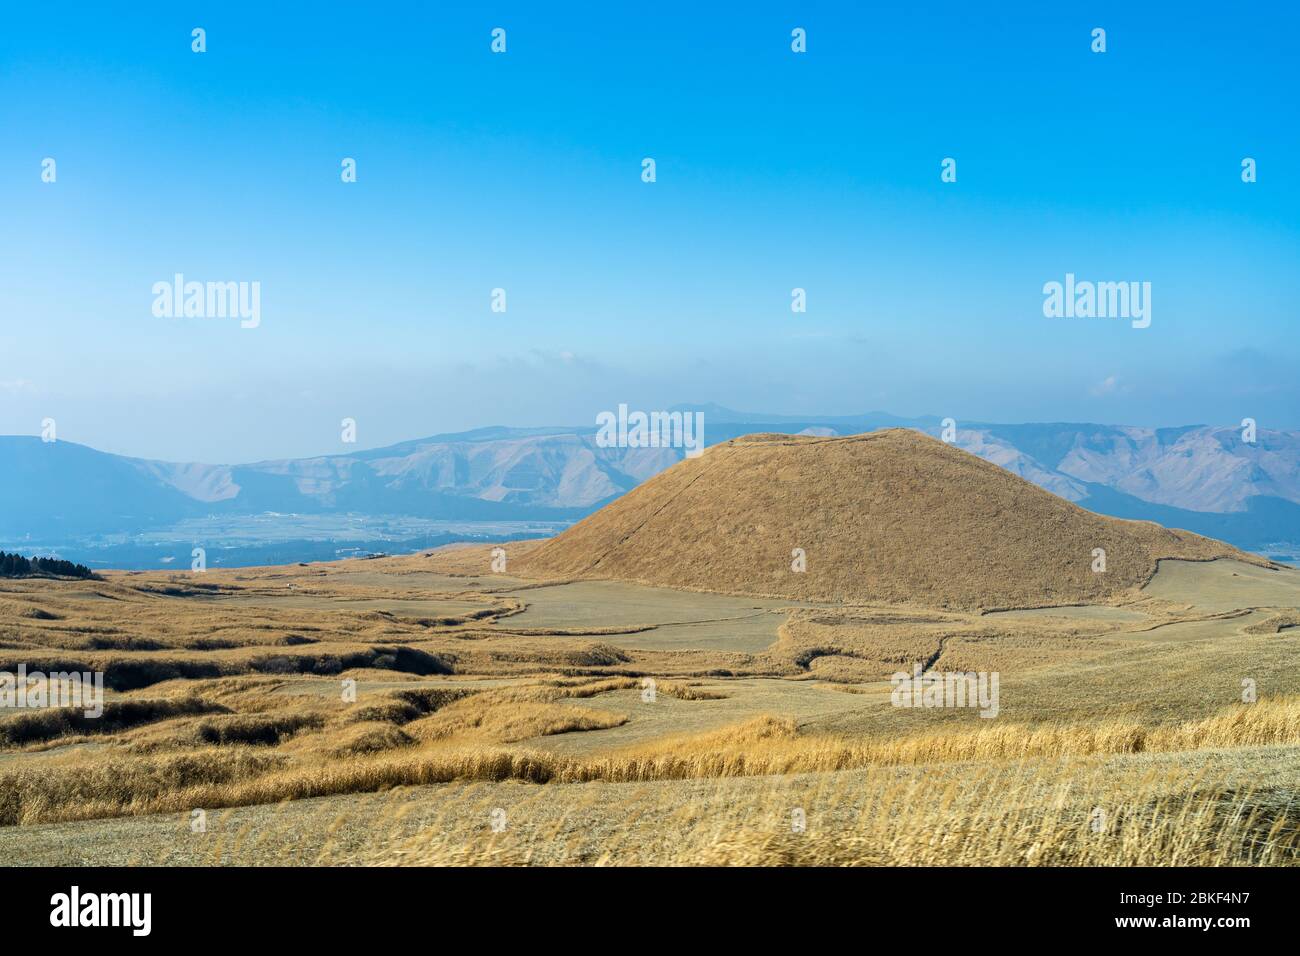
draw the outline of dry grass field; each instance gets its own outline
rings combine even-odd
[[[1300,847],[1300,572],[1250,559],[1204,539],[1096,518],[1052,498],[1053,518],[1035,493],[1014,509],[990,492],[979,504],[1008,536],[995,552],[988,602],[956,587],[954,600],[933,600],[942,556],[899,550],[865,561],[871,586],[833,600],[849,576],[804,589],[701,576],[689,590],[634,582],[618,544],[600,562],[567,574],[542,572],[586,535],[606,532],[605,511],[557,539],[507,546],[507,571],[494,573],[490,547],[455,547],[413,556],[197,573],[109,572],[94,580],[0,580],[0,672],[100,671],[108,687],[103,716],[88,719],[76,708],[37,707],[0,713],[0,846],[8,863],[615,864],[1296,864]],[[890,675],[914,670],[999,674],[997,717],[976,707],[895,707]],[[1052,564],[1099,527],[1109,536],[1116,584],[1083,592]],[[1057,532],[1043,548],[1055,605],[1017,578],[1033,527],[1055,519]],[[718,455],[767,455],[771,441],[722,448],[647,483],[676,482]],[[907,595],[875,584],[923,559],[935,566]],[[689,563],[694,533],[684,523],[666,551]],[[790,512],[738,497],[771,524]],[[741,528],[729,527],[733,548],[749,547]],[[657,518],[636,511],[634,536]],[[809,557],[834,552],[833,533]],[[702,504],[678,505],[703,523]]]
[[[105,715],[96,722],[48,708],[0,716],[0,842],[13,862],[282,861],[287,851],[303,862],[1029,863],[1294,862],[1300,744],[1300,629],[1292,627],[1299,573],[1231,562],[1167,562],[1140,599],[1114,613],[1078,608],[992,615],[912,606],[791,604],[619,584],[615,589],[466,573],[491,561],[486,549],[456,549],[425,556],[187,575],[110,573],[101,581],[22,580],[0,583],[0,670],[102,670],[109,686]],[[937,670],[999,671],[1002,712],[992,721],[969,709],[891,707],[888,675],[926,660]],[[1249,606],[1225,610],[1222,581],[1253,574]],[[1115,834],[1093,833],[1095,808],[1114,817]],[[190,832],[192,810],[209,811],[210,831]],[[1209,608],[1196,604],[1195,574],[1203,575]],[[1254,681],[1259,700],[1242,704],[1242,680]],[[794,833],[789,816],[799,806],[810,822]],[[505,810],[505,831],[492,832],[491,813]],[[737,627],[737,649],[726,650],[726,627]],[[341,691],[355,680],[355,702]]]

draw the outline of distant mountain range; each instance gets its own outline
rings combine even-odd
[[[481,521],[572,521],[591,513],[683,457],[682,448],[600,447],[595,425],[530,429],[494,427],[409,441],[384,448],[238,465],[174,463],[122,457],[68,442],[45,443],[33,436],[0,436],[0,539],[49,541],[112,533],[136,534],[188,519],[225,515],[348,513]],[[1255,443],[1244,442],[1239,428],[1199,426],[1160,429],[1076,423],[1003,424],[958,422],[955,444],[1094,512],[1119,517],[1145,519],[1223,539],[1245,549],[1290,555],[1300,541],[1300,432],[1259,429]],[[690,405],[673,411],[703,413],[706,445],[759,432],[845,435],[898,426],[942,437],[939,417],[904,418],[880,412],[853,416],[788,416],[741,413],[714,405]]]

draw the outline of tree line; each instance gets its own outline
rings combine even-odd
[[[37,557],[29,559],[18,554],[0,551],[0,577],[11,578],[33,576],[52,576],[82,578],[93,578],[93,572],[85,566],[61,559]]]

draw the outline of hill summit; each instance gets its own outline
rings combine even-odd
[[[683,588],[817,601],[910,603],[957,608],[1008,608],[1108,602],[1146,584],[1162,558],[1209,559],[1229,556],[1266,564],[1219,541],[1145,522],[1117,520],[1093,514],[969,453],[906,428],[845,437],[808,437],[758,433],[715,445],[698,458],[683,460],[529,553],[520,566],[530,575],[612,579]]]

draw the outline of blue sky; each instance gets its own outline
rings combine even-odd
[[[309,5],[140,3],[11,7],[0,35],[0,434],[35,434],[53,416],[61,438],[143,457],[227,461],[339,452],[339,419],[355,417],[363,448],[464,427],[591,422],[599,410],[711,401],[750,411],[844,414],[875,409],[988,421],[1082,420],[1147,425],[1259,421],[1262,427],[1299,428],[1300,154],[1294,7],[1042,3],[897,5],[758,3],[712,13],[695,4],[362,5],[332,10]],[[262,325],[246,331],[230,320],[155,318],[150,287],[180,271],[189,279],[261,282]],[[1042,285],[1070,272],[1094,280],[1152,282],[1152,325],[1042,316]],[[808,53],[790,52],[791,28],[807,29]],[[790,312],[791,288],[807,289],[808,313]],[[1240,161],[1256,158],[1260,181],[1242,184]],[[340,182],[341,158],[357,159],[358,182]],[[507,29],[507,53],[490,53],[492,28]],[[957,159],[958,182],[940,182],[942,158]],[[1090,52],[1092,28],[1107,29],[1107,53]],[[193,27],[207,29],[207,53],[190,52]],[[58,181],[41,183],[42,158],[56,158]],[[494,287],[507,289],[507,313],[489,310]],[[658,182],[640,181],[645,156],[656,159]]]

